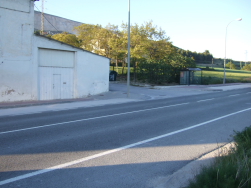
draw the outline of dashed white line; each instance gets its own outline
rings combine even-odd
[[[142,112],[147,111],[160,109],[172,107],[183,105],[190,104],[188,103],[180,103],[182,104],[178,104],[172,105],[159,107],[147,109],[134,111],[127,112],[115,114],[103,116],[101,116],[90,118],[83,119],[71,121],[58,123],[46,125],[39,126],[27,128],[14,130],[2,132],[0,132],[0,136],[2,134],[12,133],[15,132],[19,132],[29,130],[37,129],[42,128],[55,126],[65,124],[74,123],[83,121],[87,121],[92,120],[104,118],[117,116],[129,114]]]
[[[103,152],[90,156],[79,159],[66,163],[55,166],[48,168],[29,173],[12,178],[1,181],[0,180],[0,185],[2,185],[14,182],[20,180],[32,177],[38,175],[46,173],[52,171],[64,168],[70,166],[74,165],[90,160],[101,157],[107,155],[117,152],[140,145],[153,141],[170,136],[189,130],[202,126],[206,124],[214,122],[237,114],[251,110],[251,108],[248,108],[243,110],[228,114],[229,115],[222,116],[205,122],[198,124],[182,129],[169,133],[165,134],[155,137],[138,142],[128,145],[124,146],[114,149]]]
[[[235,95],[230,95],[227,97],[232,97],[237,96],[242,94],[233,94]]]
[[[216,98],[209,98],[211,99],[206,99],[197,101],[197,102],[201,102],[213,100]]]

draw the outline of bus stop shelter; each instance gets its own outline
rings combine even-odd
[[[202,69],[198,68],[187,68],[181,71],[180,72],[180,85],[198,85],[202,84]]]

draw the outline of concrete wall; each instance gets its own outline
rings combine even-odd
[[[45,13],[44,16],[47,19],[44,19],[44,31],[48,32],[50,34],[60,33],[65,31],[70,33],[77,34],[75,30],[74,32],[74,27],[76,27],[83,24],[84,23],[74,21],[60,17],[48,14]],[[35,11],[34,14],[34,22],[35,30],[41,30],[41,12]],[[49,19],[49,23],[48,21]]]
[[[77,84],[76,85],[77,93],[76,97],[81,97],[86,96],[93,95],[109,91],[109,78],[110,60],[101,56],[95,55],[89,52],[84,51],[82,52],[77,52],[77,56],[78,62],[76,65],[76,73],[78,76]]]
[[[33,21],[34,16],[33,1],[27,0],[12,1],[8,0],[1,0],[0,7],[0,74],[0,101],[28,100],[33,100],[37,98],[34,95],[34,74],[33,70],[35,66],[32,62],[32,51],[34,20]],[[19,84],[21,80],[23,84]]]

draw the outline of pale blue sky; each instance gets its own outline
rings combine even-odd
[[[251,0],[165,0],[131,0],[131,23],[143,24],[144,22],[152,20],[154,24],[166,31],[166,35],[170,37],[170,41],[176,46],[187,50],[201,52],[208,50],[217,58],[224,58],[225,44],[225,34],[228,23],[235,19],[242,18],[242,21],[235,21],[230,24],[228,28],[227,43],[227,58],[231,58],[235,60],[244,61],[246,60],[251,61]],[[51,14],[77,21],[90,24],[100,24],[105,26],[109,23],[120,26],[123,22],[128,23],[128,0],[45,0],[45,12]],[[36,2],[36,6],[41,10],[41,1]]]

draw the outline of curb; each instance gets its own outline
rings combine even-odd
[[[73,99],[59,100],[43,101],[35,100],[37,101],[32,101],[14,102],[4,103],[0,103],[0,109],[16,108],[21,107],[34,106],[38,106],[54,104],[58,104],[69,103],[81,101],[92,101],[95,99],[91,98],[86,98],[82,99]]]
[[[189,163],[188,164],[172,174],[165,178],[164,183],[163,182],[156,186],[156,188],[167,188],[165,187],[172,188],[184,188],[188,186],[190,182],[194,180],[197,175],[199,175],[203,167],[209,167],[214,162],[215,158],[221,154],[226,148],[227,150],[232,147],[233,147],[234,143],[235,142],[231,142],[221,146],[214,150]]]
[[[204,89],[201,91],[225,91],[222,89]]]

